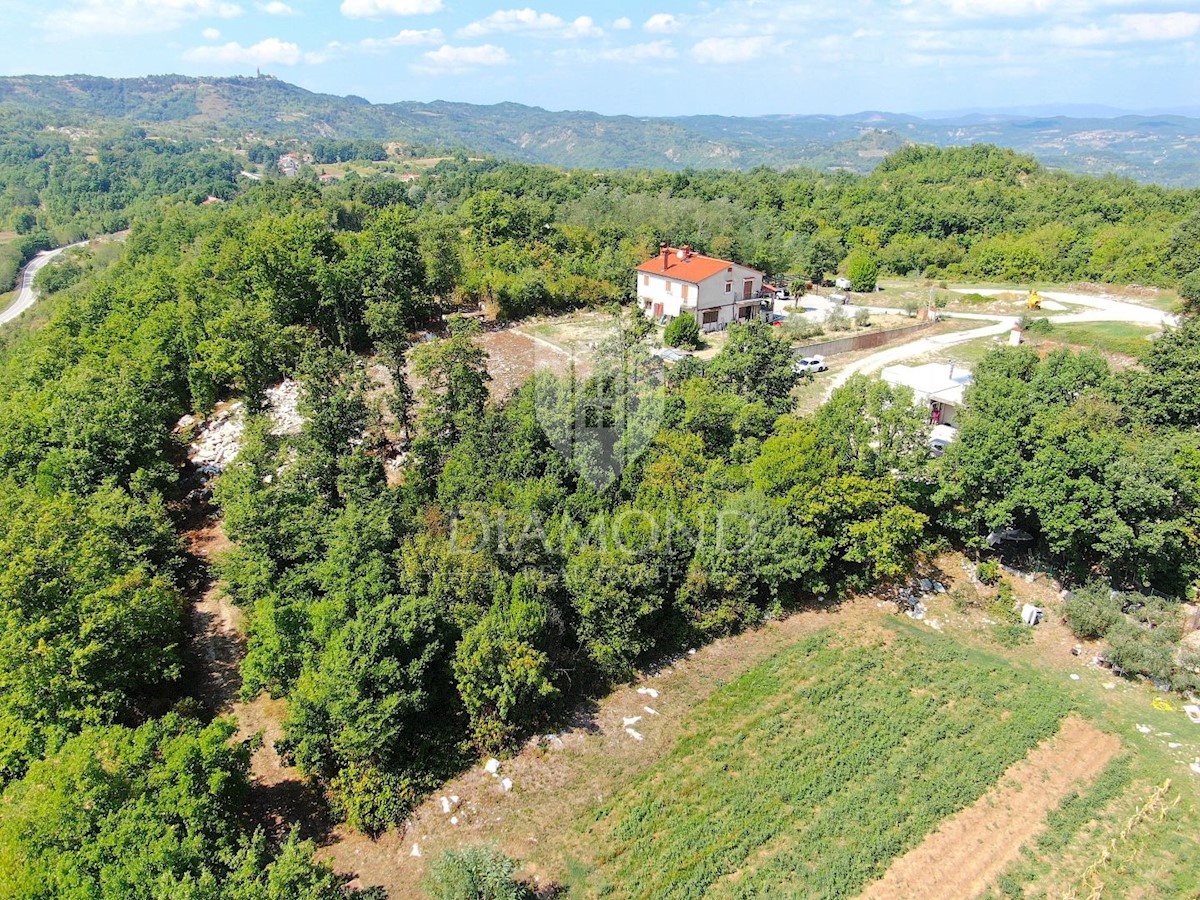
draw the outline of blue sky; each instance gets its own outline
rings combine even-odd
[[[1130,109],[1193,106],[1200,102],[1200,0],[873,0],[686,2],[548,2],[530,7],[472,0],[0,0],[7,41],[0,62],[0,74],[251,74],[257,68],[315,91],[361,95],[375,102],[443,99],[487,103],[509,100],[557,109],[582,109],[642,115],[850,112],[872,109],[902,112],[1057,103],[1096,103]]]

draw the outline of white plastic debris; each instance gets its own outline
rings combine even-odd
[[[647,714],[656,716],[658,715],[657,711],[647,706],[643,706],[643,709]]]
[[[1200,724],[1200,705],[1189,704],[1182,707],[1183,711],[1187,714],[1189,720],[1195,724]]]
[[[451,803],[456,806],[460,803],[460,797],[457,795],[451,795],[450,798]]]
[[[1200,774],[1200,759],[1196,759],[1190,766],[1191,771],[1196,774]]]
[[[627,728],[632,725],[637,724],[642,718],[642,716],[635,716],[631,717],[623,717],[623,726]]]
[[[1109,690],[1114,690],[1116,686],[1115,683],[1109,682],[1103,684],[1104,689]]]
[[[412,857],[421,857],[421,852],[418,844],[414,843],[410,855]]]
[[[624,729],[634,740],[639,741],[643,741],[643,737],[640,733],[633,729],[628,727]]]
[[[655,688],[637,687],[637,693],[649,696],[654,699],[658,699],[659,693]]]
[[[453,825],[457,825],[459,822],[459,820],[457,816],[452,816],[449,822]]]
[[[1044,612],[1040,607],[1028,603],[1023,605],[1021,613],[1022,620],[1026,625],[1035,626],[1041,622]]]
[[[511,791],[513,787],[513,782],[508,777],[504,777],[501,781],[501,784],[504,791],[507,792]]]
[[[1143,724],[1137,724],[1135,727],[1140,733],[1145,734],[1150,734],[1153,730],[1151,727]]]
[[[1171,749],[1178,749],[1183,746],[1181,742],[1170,742],[1167,746]]]
[[[688,654],[691,655],[695,655],[697,651],[693,648],[688,650]]]
[[[500,766],[500,761],[495,758],[489,758],[485,765],[485,771],[494,776],[498,773]]]
[[[1074,681],[1078,681],[1081,680],[1081,676],[1075,673],[1071,673],[1070,675],[1070,679]]]
[[[442,809],[444,814],[449,814],[452,808],[450,802],[448,798],[443,796],[441,800]]]

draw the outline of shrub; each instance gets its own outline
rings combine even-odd
[[[1129,673],[1146,675],[1150,678],[1168,680],[1174,673],[1174,647],[1169,635],[1147,630],[1123,618],[1106,632],[1109,645],[1105,655],[1112,663]]]
[[[426,892],[432,900],[524,900],[533,896],[528,888],[514,879],[516,863],[493,846],[474,846],[458,851],[448,851],[433,863],[423,885]]]
[[[699,326],[692,314],[684,313],[675,318],[665,327],[663,340],[668,347],[676,347],[697,349],[701,346]]]
[[[950,588],[949,597],[955,610],[959,612],[965,612],[979,603],[979,594],[969,583],[961,582]]]
[[[999,563],[994,560],[988,560],[981,563],[977,566],[976,575],[980,582],[989,585],[995,585],[1000,579],[1001,571]]]
[[[846,257],[846,274],[851,283],[852,290],[856,292],[870,292],[875,290],[878,274],[878,267],[874,259],[867,252],[860,250],[854,250]]]
[[[854,321],[857,326],[861,328],[867,327],[870,323],[870,311],[865,308],[859,308],[854,315]]]
[[[840,305],[835,305],[830,308],[826,316],[825,324],[830,330],[835,332],[848,330],[849,326],[845,312]]]
[[[1105,636],[1112,627],[1122,619],[1121,602],[1119,598],[1112,597],[1109,587],[1100,581],[1077,591],[1064,605],[1064,613],[1068,626],[1077,637],[1088,640],[1094,640]]]
[[[404,819],[420,799],[421,791],[410,778],[404,775],[381,772],[373,767],[350,764],[335,776],[330,783],[333,809],[353,828],[371,836],[379,835],[390,826]]]

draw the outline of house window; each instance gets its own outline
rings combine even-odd
[[[643,277],[642,282],[643,286],[649,286],[649,276],[647,275],[643,275]]]
[[[754,293],[754,279],[745,279],[743,286],[743,296],[746,298],[751,298]]]
[[[652,302],[650,298],[646,298],[644,301],[644,309],[649,311],[651,307],[651,302]]]
[[[689,286],[685,283],[681,288],[681,297],[683,301],[687,301],[689,294]]]
[[[719,314],[719,310],[715,309],[703,311],[703,324],[707,325],[711,324],[715,324],[718,322]]]
[[[668,280],[665,282],[666,286],[665,290],[668,295],[673,294],[673,283]]]
[[[732,293],[733,284],[732,280],[727,280],[725,284],[725,293]]]

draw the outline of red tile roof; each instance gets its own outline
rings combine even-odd
[[[707,256],[693,252],[681,258],[682,252],[677,248],[667,248],[665,268],[662,252],[637,267],[637,271],[650,274],[666,275],[672,278],[696,284],[722,273],[732,274],[729,270],[737,264],[731,261]]]

